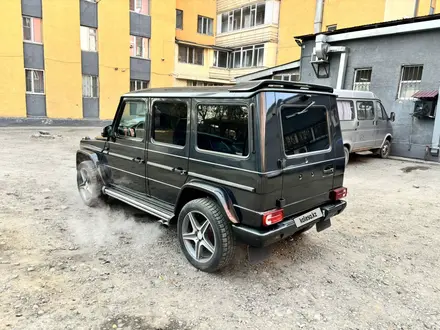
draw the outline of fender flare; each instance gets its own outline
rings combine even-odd
[[[96,167],[98,171],[100,179],[104,185],[107,181],[109,181],[105,179],[108,177],[98,154],[92,151],[81,149],[76,151],[76,168],[78,169],[79,164],[84,161],[89,160],[93,162],[93,163]]]
[[[353,144],[349,141],[350,142],[345,142],[344,140],[343,145],[344,147],[347,146],[350,153],[352,152],[352,146]]]
[[[392,134],[388,133],[384,138],[382,142],[381,147],[382,148],[386,140],[389,138],[389,139],[392,144],[392,138],[393,140]]]
[[[181,208],[189,201],[193,199],[193,198],[188,199],[185,195],[185,193],[194,192],[194,190],[210,196],[220,205],[225,217],[226,217],[233,223],[240,223],[239,219],[233,205],[233,201],[231,197],[232,193],[228,192],[225,188],[213,185],[205,182],[197,181],[190,181],[182,186],[176,201],[175,208],[174,212],[177,218],[180,212]]]

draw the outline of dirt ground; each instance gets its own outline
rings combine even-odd
[[[440,167],[393,160],[383,160],[368,156],[356,156],[347,168],[345,184],[349,188],[348,207],[343,214],[333,219],[333,227],[323,232],[310,231],[299,237],[274,245],[271,259],[256,265],[248,264],[245,246],[238,247],[234,264],[226,270],[216,274],[207,274],[197,271],[186,261],[178,246],[175,228],[163,229],[145,215],[118,203],[93,209],[83,205],[76,188],[75,153],[81,136],[99,134],[99,129],[50,128],[55,139],[31,138],[39,129],[0,129],[0,329],[310,329],[440,329],[440,265],[438,256],[440,249]]]

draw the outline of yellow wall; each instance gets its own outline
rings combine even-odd
[[[323,18],[322,31],[326,31],[328,25],[337,24],[337,29],[379,22],[383,21],[384,17],[385,4],[385,0],[370,0],[366,1],[346,0],[325,0],[324,5],[324,13]]]
[[[45,63],[46,109],[47,117],[54,118],[82,118],[82,88],[81,65],[80,34],[80,21],[79,4],[77,0],[42,0],[43,18],[43,36]]]
[[[130,47],[129,24],[129,1],[102,1],[98,3],[98,41],[99,63],[99,74],[100,92],[99,96],[100,114],[100,119],[113,119],[121,95],[129,91],[130,71]],[[113,20],[117,17],[117,25]],[[126,13],[124,16],[119,13]]]
[[[386,0],[386,3],[384,19],[386,21],[401,19],[408,17],[414,17],[415,0]]]
[[[429,15],[430,7],[431,0],[420,0],[419,3],[418,11],[417,15],[420,16],[422,16]],[[435,9],[435,5],[434,3],[434,7]]]
[[[0,81],[0,97],[1,101],[0,116],[9,117],[26,117],[25,94],[25,81],[23,51],[23,39],[21,9],[21,1],[0,1],[0,12],[7,13],[0,21],[0,32],[2,44],[0,48],[0,71],[2,74]]]
[[[295,42],[293,37],[295,36],[313,33],[315,10],[315,0],[309,0],[306,2],[303,0],[288,0],[286,1],[281,1],[280,6],[279,32],[278,36],[279,40],[279,44],[277,58],[277,64],[282,64],[299,59],[301,54],[301,50]]]
[[[216,30],[216,0],[176,0],[176,9],[183,10],[183,29],[176,29],[176,38],[180,40],[189,41],[206,45],[214,45],[214,34],[211,36],[197,33],[198,15],[204,16],[213,19],[213,34]]]
[[[150,1],[152,21],[151,21],[152,37],[150,41],[151,75],[150,87],[166,87],[173,86],[174,80],[173,76],[175,55],[174,53],[175,45],[175,26],[176,22],[174,2],[170,7],[171,0],[165,1]]]

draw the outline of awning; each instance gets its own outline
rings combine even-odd
[[[419,91],[415,93],[412,97],[414,98],[423,99],[428,99],[437,97],[439,92],[438,90],[428,90],[424,91]]]

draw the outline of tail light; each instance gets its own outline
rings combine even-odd
[[[284,217],[284,213],[283,209],[276,209],[264,213],[263,216],[263,225],[265,226],[269,226],[277,223],[282,221]]]
[[[330,192],[330,199],[334,201],[336,201],[345,198],[347,195],[347,188],[343,187],[342,187],[335,189]]]

